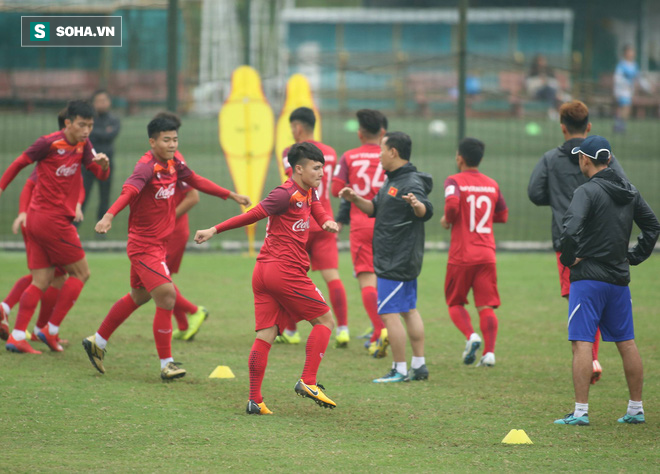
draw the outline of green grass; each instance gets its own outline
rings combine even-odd
[[[544,152],[562,143],[563,139],[558,124],[544,119],[468,119],[467,134],[483,139],[486,144],[486,155],[480,169],[498,181],[510,209],[508,225],[498,228],[497,238],[501,240],[523,240],[550,241],[550,208],[537,209],[527,198],[527,183],[532,170]],[[592,133],[604,135],[611,139],[614,152],[632,181],[641,191],[653,209],[660,210],[660,187],[656,184],[660,173],[660,161],[656,157],[660,142],[657,120],[642,120],[631,122],[627,135],[611,136],[612,120],[594,119]],[[427,240],[447,242],[449,234],[440,227],[439,218],[443,204],[443,183],[448,175],[455,173],[456,122],[448,118],[448,134],[441,138],[428,135],[428,119],[390,116],[390,129],[408,132],[413,138],[413,163],[421,170],[433,174],[435,189],[430,196],[439,217],[427,223]],[[218,140],[218,118],[185,117],[180,134],[180,148],[191,167],[201,174],[228,188],[234,189]],[[55,114],[28,114],[1,112],[0,117],[0,169],[4,169],[39,136],[54,131]],[[146,128],[150,115],[123,117],[121,133],[116,143],[115,164],[113,168],[113,199],[118,196],[123,182],[132,172],[135,162],[147,151]],[[201,203],[190,212],[191,229],[205,228],[236,214],[237,207],[203,195]],[[17,211],[19,195],[27,174],[25,170],[0,198],[0,241],[20,240],[9,231]],[[349,117],[339,117],[325,114],[323,120],[323,141],[334,147],[339,154],[359,145],[356,134],[345,130],[343,124]],[[98,196],[96,187],[90,199],[86,220],[79,228],[82,240],[93,238]],[[109,238],[119,240],[125,239],[128,213],[124,212],[115,219]],[[277,165],[272,158],[263,195],[278,184]],[[529,120],[536,120],[542,129],[538,137],[525,134],[525,126]],[[243,230],[235,230],[218,239],[244,240]],[[266,226],[259,225],[259,231],[262,236]]]
[[[570,344],[566,341],[567,303],[560,298],[554,254],[500,254],[498,268],[502,307],[497,312],[500,322],[495,369],[465,367],[460,360],[464,340],[449,320],[442,292],[447,254],[427,253],[419,288],[419,306],[426,325],[426,355],[431,375],[429,381],[381,386],[369,382],[388,371],[391,361],[367,358],[359,340],[354,339],[347,350],[328,348],[320,370],[320,380],[339,407],[331,412],[295,395],[293,387],[303,367],[304,346],[275,346],[271,351],[263,389],[272,417],[245,416],[248,384],[247,358],[254,336],[250,278],[254,260],[244,256],[211,253],[187,255],[177,282],[186,296],[210,308],[211,316],[193,343],[174,342],[174,359],[183,362],[189,376],[168,384],[161,383],[151,327],[154,309],[151,303],[136,312],[113,336],[108,346],[105,376],[95,372],[79,342],[94,332],[114,301],[128,291],[128,260],[123,254],[89,254],[92,277],[61,329],[72,345],[63,353],[37,356],[0,353],[0,443],[3,455],[1,471],[136,471],[159,472],[204,471],[392,471],[615,471],[646,472],[657,469],[659,429],[657,421],[660,388],[656,277],[660,269],[657,256],[634,270],[632,286],[637,339],[646,369],[645,402],[648,423],[640,426],[620,426],[615,419],[624,414],[628,397],[619,356],[613,344],[602,343],[600,360],[604,368],[603,379],[591,389],[590,427],[553,426],[552,421],[573,409]],[[340,268],[348,294],[349,320],[354,337],[368,325],[347,253],[340,254]],[[4,293],[24,270],[24,255],[2,252],[1,288]],[[526,430],[534,446],[501,446],[500,441],[513,428]],[[223,381],[206,378],[217,365],[229,365],[237,378]],[[314,273],[315,280],[323,292],[326,288]],[[310,331],[301,324],[304,337]]]

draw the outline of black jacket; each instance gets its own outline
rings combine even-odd
[[[660,224],[653,212],[635,187],[611,168],[607,168],[597,173],[586,183],[576,189],[572,200],[563,220],[563,231],[560,239],[562,254],[560,258],[562,265],[571,266],[577,257],[584,259],[571,269],[570,281],[589,280],[601,281],[617,285],[626,286],[630,282],[629,264],[637,265],[650,256],[660,233]],[[633,221],[642,230],[635,246],[629,250],[629,244]]]
[[[408,281],[416,279],[420,274],[423,260],[425,236],[423,223],[433,217],[433,207],[428,198],[433,186],[432,177],[428,174],[419,172],[412,164],[408,163],[393,172],[386,172],[387,179],[373,200],[375,221],[373,242],[374,268],[376,275],[382,278],[399,281]],[[416,217],[412,208],[401,196],[411,193],[426,206],[426,214],[421,218]]]
[[[97,114],[94,119],[94,126],[89,136],[89,138],[96,152],[101,153],[105,153],[109,159],[112,159],[114,152],[114,141],[120,131],[120,120],[113,114],[109,112],[102,114]]]
[[[578,155],[572,155],[571,150],[583,142],[584,138],[575,138],[567,141],[563,144],[545,153],[534,169],[530,178],[528,188],[529,199],[538,206],[550,206],[552,211],[552,223],[551,228],[554,251],[560,251],[559,240],[561,234],[563,217],[571,201],[574,192],[577,187],[588,181],[580,171],[578,159]],[[610,167],[617,171],[622,177],[627,178],[616,158],[612,156]]]

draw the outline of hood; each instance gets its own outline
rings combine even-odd
[[[625,180],[611,168],[607,168],[595,174],[591,179],[603,189],[617,204],[622,205],[630,203],[635,197],[637,191],[629,182]]]
[[[579,159],[579,155],[571,153],[572,149],[581,145],[585,138],[573,138],[568,140],[558,147],[561,153],[565,155],[570,159],[573,164],[578,165]]]
[[[390,180],[402,175],[410,173],[416,173],[422,182],[424,186],[424,191],[428,194],[430,193],[433,187],[433,182],[432,177],[429,173],[418,172],[415,166],[410,163],[406,163],[405,165],[391,172],[386,171],[386,175]]]

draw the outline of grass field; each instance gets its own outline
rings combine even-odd
[[[63,353],[37,356],[0,353],[0,445],[3,454],[0,471],[144,471],[151,472],[290,471],[371,472],[496,471],[571,471],[650,472],[658,469],[660,429],[657,421],[660,387],[656,281],[660,266],[657,254],[632,272],[637,340],[646,369],[645,402],[647,425],[619,425],[615,420],[625,412],[628,396],[619,355],[612,343],[602,343],[600,360],[604,368],[603,379],[591,389],[590,427],[556,426],[551,422],[573,409],[570,345],[566,340],[567,304],[559,296],[554,254],[500,254],[499,281],[502,302],[496,368],[465,367],[461,362],[462,336],[450,323],[442,294],[446,254],[427,253],[419,288],[419,308],[426,324],[428,381],[386,386],[372,384],[370,379],[387,373],[391,359],[369,359],[357,338],[345,350],[328,348],[318,378],[339,406],[333,412],[295,396],[293,387],[303,367],[304,346],[275,346],[270,354],[263,390],[274,417],[245,416],[248,381],[247,358],[253,339],[253,314],[250,282],[253,260],[245,256],[214,253],[187,255],[176,281],[189,298],[207,306],[212,314],[193,343],[174,343],[174,356],[188,371],[186,378],[167,384],[161,383],[151,327],[154,308],[151,303],[139,310],[115,333],[108,346],[105,376],[95,372],[79,342],[95,331],[112,303],[128,290],[128,258],[118,254],[89,254],[92,277],[61,329],[72,345]],[[367,326],[356,281],[352,279],[349,254],[340,254],[340,267],[348,294],[350,324],[354,337]],[[26,267],[22,253],[1,253],[0,287],[4,293]],[[504,446],[499,442],[513,429],[524,429],[535,444],[531,446]],[[229,365],[237,377],[226,381],[206,378],[217,365]],[[313,275],[323,292],[327,288]],[[301,325],[304,337],[310,331]]]
[[[468,119],[467,134],[483,139],[486,144],[486,155],[480,169],[498,181],[510,209],[509,224],[498,229],[497,238],[502,240],[550,241],[550,212],[548,208],[538,209],[527,199],[527,183],[532,170],[544,152],[562,143],[563,139],[558,124],[539,117],[532,119]],[[657,150],[660,145],[657,120],[641,120],[632,122],[626,135],[611,136],[612,120],[594,119],[592,133],[605,135],[611,139],[614,152],[628,175],[654,209],[660,210],[660,188],[657,184],[660,173],[660,162],[657,158]],[[447,118],[448,132],[445,137],[433,137],[427,131],[429,120],[415,117],[390,117],[390,130],[402,130],[410,134],[413,140],[413,163],[421,170],[433,174],[435,189],[429,197],[438,210],[443,204],[442,187],[446,176],[455,173],[456,125],[454,120]],[[217,118],[186,117],[180,133],[180,148],[192,168],[223,186],[234,189],[218,140]],[[55,114],[26,114],[3,112],[0,116],[0,171],[4,169],[39,136],[54,131]],[[123,117],[121,133],[116,143],[115,164],[113,168],[113,199],[118,196],[123,182],[132,171],[135,163],[148,149],[146,127],[151,115]],[[193,229],[208,227],[235,214],[238,208],[232,203],[228,204],[203,195],[201,203],[189,213]],[[9,229],[17,212],[19,195],[27,174],[25,170],[0,198],[0,241],[19,240]],[[359,145],[356,134],[343,128],[345,121],[351,117],[323,116],[323,141],[334,147],[340,154]],[[82,240],[93,238],[93,227],[96,222],[98,194],[96,187],[91,195],[85,223],[79,227]],[[448,234],[441,227],[437,218],[427,224],[427,240],[448,241]],[[128,213],[124,212],[116,218],[110,239],[125,239]],[[273,157],[265,186],[264,194],[278,184],[277,167]],[[534,137],[525,133],[525,125],[532,120],[540,124],[540,133]],[[235,230],[217,239],[244,240],[243,230]],[[259,225],[259,231],[262,236],[265,226]]]

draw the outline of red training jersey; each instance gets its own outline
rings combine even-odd
[[[269,194],[260,204],[268,215],[268,220],[265,241],[256,260],[264,262],[285,262],[289,265],[301,267],[307,272],[309,268],[309,259],[306,248],[310,226],[310,217],[312,209],[312,203],[319,201],[318,195],[314,187],[306,191],[290,179],[281,185],[272,190]]]
[[[181,154],[176,152],[173,159],[169,160],[165,163],[159,160],[149,151],[138,161],[131,176],[125,181],[124,186],[132,186],[139,192],[130,203],[129,225],[128,234],[130,239],[147,243],[160,244],[173,232],[175,221],[175,211],[177,203],[175,196],[179,191],[177,183],[190,177],[192,172],[185,163]]]
[[[319,199],[325,210],[329,215],[333,214],[330,198],[330,190],[331,182],[337,162],[336,151],[331,147],[320,142],[312,140],[306,140],[318,147],[322,152],[324,156],[323,177],[321,183],[317,189]],[[292,170],[288,161],[288,154],[290,147],[284,150],[282,158],[285,172],[289,178],[292,176]],[[310,232],[325,232],[316,222],[313,218],[310,223]]]
[[[41,137],[23,153],[32,161],[36,163],[37,178],[29,209],[35,211],[48,214],[64,216],[73,218],[82,186],[81,165],[91,170],[101,179],[106,179],[110,171],[102,172],[100,166],[92,161],[96,154],[89,139],[73,145],[67,141],[63,131],[58,131],[48,135]]]
[[[357,148],[348,151],[341,157],[333,178],[333,194],[337,195],[341,187],[348,186],[352,188],[356,194],[367,200],[372,200],[384,183],[385,177],[380,160],[380,146],[375,144],[365,144]],[[351,230],[374,227],[375,220],[369,217],[355,206],[351,204],[350,217],[350,224]]]
[[[506,203],[495,180],[475,170],[468,170],[448,177],[445,183],[445,215],[448,222],[452,223],[450,248],[449,252],[448,263],[459,265],[467,265],[496,262],[495,249],[495,240],[493,232],[493,222],[506,222],[508,214]]]

